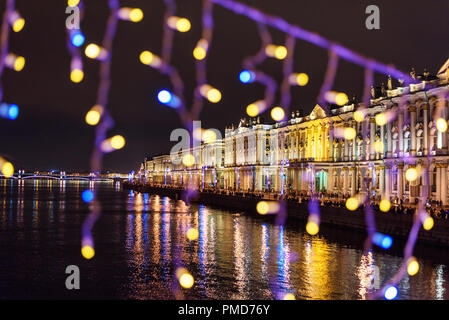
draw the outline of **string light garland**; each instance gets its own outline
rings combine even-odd
[[[157,101],[177,111],[184,126],[193,134],[192,121],[199,119],[205,101],[220,103],[223,97],[222,92],[207,80],[207,65],[214,27],[213,14],[214,5],[246,17],[257,24],[262,45],[256,54],[243,60],[239,79],[243,84],[260,83],[265,86],[264,98],[246,105],[246,113],[253,118],[270,109],[273,120],[278,122],[283,121],[291,105],[291,86],[306,86],[309,82],[309,76],[303,72],[297,72],[293,69],[295,48],[299,39],[328,50],[328,62],[323,83],[316,101],[329,116],[328,103],[344,106],[349,100],[346,93],[332,90],[340,58],[365,69],[363,100],[354,114],[354,121],[361,123],[368,121],[366,110],[370,104],[370,89],[373,83],[374,71],[403,81],[407,85],[414,81],[410,76],[389,65],[383,64],[300,27],[293,25],[278,17],[272,16],[233,0],[202,0],[202,34],[192,53],[196,68],[196,87],[190,109],[185,100],[184,83],[171,60],[175,32],[184,33],[191,31],[192,22],[177,11],[175,0],[164,0],[165,8],[161,56],[147,50],[140,52],[139,59],[142,64],[155,69],[168,76],[173,87],[158,92]],[[126,143],[125,137],[118,135],[108,138],[107,133],[114,125],[114,121],[107,108],[111,79],[112,46],[119,20],[137,23],[145,17],[140,8],[120,7],[120,0],[108,0],[109,12],[105,35],[101,44],[88,43],[82,51],[87,39],[80,30],[67,30],[67,46],[71,56],[70,81],[80,84],[84,78],[82,52],[89,58],[100,62],[100,81],[95,104],[85,116],[86,124],[95,127],[95,141],[90,163],[91,172],[100,172],[104,154],[123,148]],[[428,191],[425,187],[419,200],[414,219],[404,250],[403,262],[397,273],[378,290],[371,293],[368,298],[395,299],[399,294],[397,284],[406,274],[415,275],[419,269],[419,264],[412,254],[421,225],[426,231],[432,229],[435,221],[426,213],[425,202]],[[6,66],[20,73],[26,65],[25,58],[8,50],[10,31],[19,32],[25,27],[25,20],[15,8],[15,0],[7,0],[1,28],[0,79]],[[388,250],[394,243],[390,236],[377,232],[369,196],[361,196],[369,194],[370,183],[367,179],[362,182],[362,194],[347,199],[346,207],[353,212],[363,206],[368,234],[364,246],[364,254],[371,252],[373,244]],[[92,229],[101,212],[101,205],[97,199],[95,190],[85,190],[82,197],[84,201],[90,204],[90,212],[83,224],[81,254],[87,259],[94,258],[95,252]],[[267,74],[256,69],[267,58],[279,60],[282,64],[283,78],[280,88],[281,101],[275,106],[278,83]],[[317,192],[312,183],[313,196],[309,202],[309,215],[305,230],[312,236],[318,234],[320,229],[320,213]],[[260,201],[256,208],[259,214],[276,214],[282,218],[275,220],[282,225],[287,213],[285,202]],[[387,110],[375,116],[375,123],[384,130],[385,125],[395,120],[398,114],[406,110],[406,98],[403,94],[396,111]],[[426,163],[417,168],[413,167],[407,169],[405,176],[411,183],[420,177],[429,185],[429,167],[433,156],[429,151]],[[188,289],[194,286],[195,279],[175,256],[177,286]],[[448,127],[444,112],[444,102],[448,98],[443,96],[438,99],[432,121],[439,132],[446,132]],[[19,113],[18,105],[3,102],[3,88],[0,81],[0,117],[12,120],[16,119]],[[351,126],[337,131],[330,120],[330,136],[350,140],[356,139],[358,133]],[[268,27],[282,31],[286,36],[284,44],[274,44],[271,37]],[[0,157],[0,170],[5,177],[12,176],[15,167],[6,160]],[[84,3],[80,0],[68,0],[68,6],[80,8],[81,20],[84,14]],[[387,213],[392,206],[387,194],[379,204],[380,210]],[[198,238],[198,230],[190,227],[185,236],[193,242]],[[188,154],[181,159],[185,166],[195,165],[195,156]],[[294,298],[291,293],[280,294],[276,290],[275,297]],[[376,152],[383,151],[383,145],[373,144]],[[363,136],[370,136],[368,126],[364,125]],[[366,176],[366,168],[362,168],[362,176]],[[282,173],[286,163],[282,162]],[[407,158],[403,156],[402,161],[407,162]]]
[[[18,72],[22,71],[25,66],[25,58],[9,51],[10,29],[14,32],[20,32],[25,27],[25,20],[15,8],[15,0],[7,0],[2,22],[0,33],[0,113],[0,117],[9,120],[15,120],[19,115],[19,108],[17,104],[5,102],[4,99],[3,84],[1,80],[4,72],[5,67],[12,69]],[[4,177],[9,178],[13,176],[14,172],[14,167],[12,163],[1,157],[0,158],[0,172]]]

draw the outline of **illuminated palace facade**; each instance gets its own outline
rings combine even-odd
[[[431,199],[441,201],[445,205],[448,201],[448,133],[437,130],[433,116],[437,106],[443,106],[442,117],[448,118],[448,99],[449,87],[447,71],[443,77],[426,80],[417,80],[415,84],[390,90],[382,88],[377,96],[373,91],[369,108],[365,108],[364,121],[357,122],[354,113],[358,106],[353,104],[332,108],[328,115],[318,104],[309,115],[303,116],[296,112],[286,121],[273,124],[263,124],[256,120],[242,120],[237,128],[225,128],[225,138],[206,144],[202,144],[184,152],[193,154],[194,164],[188,167],[179,161],[175,164],[172,160],[183,155],[177,154],[159,156],[148,159],[141,165],[140,176],[146,183],[169,186],[193,186],[199,189],[217,189],[244,192],[271,192],[281,194],[310,194],[315,191],[344,197],[362,192],[363,178],[370,178],[370,192],[378,198],[401,199],[405,202],[414,203],[422,194],[423,188],[428,188]],[[411,183],[405,179],[405,170],[420,165],[429,165],[430,181],[420,177]],[[356,131],[355,139],[348,139],[330,134],[349,127]],[[379,113],[388,114],[388,110],[395,117],[385,125],[377,125],[375,117]],[[399,110],[400,99],[405,100],[406,108]]]

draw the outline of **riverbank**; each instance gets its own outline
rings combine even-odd
[[[256,210],[257,203],[263,199],[253,196],[242,196],[212,193],[213,192],[199,192],[193,197],[187,200],[184,190],[180,189],[156,187],[147,185],[125,182],[122,187],[144,193],[156,194],[186,201],[187,202],[194,202],[217,207],[243,211],[247,214],[254,216],[261,217]],[[349,211],[344,207],[324,206],[320,206],[321,218],[321,224],[336,227],[347,230],[356,230],[360,232],[366,232],[365,215],[363,208],[353,211]],[[413,214],[400,214],[392,212],[385,213],[381,212],[375,212],[375,219],[377,231],[405,240],[408,236],[413,223]],[[431,230],[427,231],[421,228],[418,237],[418,243],[437,245],[449,247],[449,220],[445,219],[435,219],[435,225]],[[288,218],[287,222],[291,220],[302,221],[307,221],[308,217],[308,212],[307,203],[301,203],[287,200]]]

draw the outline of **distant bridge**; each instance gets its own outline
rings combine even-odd
[[[57,180],[66,181],[64,180],[87,181],[119,181],[128,180],[127,178],[119,177],[113,177],[85,176],[65,175],[31,174],[33,175],[21,174],[16,174],[10,177],[10,179],[21,180],[45,179]],[[3,178],[8,178],[2,175],[0,175]]]

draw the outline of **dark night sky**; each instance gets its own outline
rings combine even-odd
[[[84,117],[96,100],[99,62],[85,59],[85,80],[80,84],[72,84],[69,79],[70,58],[66,47],[65,12],[66,0],[49,0],[41,1],[17,0],[17,7],[27,21],[25,29],[11,37],[11,51],[27,57],[27,66],[19,73],[6,69],[2,79],[6,101],[20,104],[20,115],[16,121],[0,120],[0,154],[13,160],[17,168],[88,170],[90,153],[93,145],[94,129],[85,124]],[[401,70],[408,71],[414,66],[419,74],[425,67],[434,74],[449,56],[449,0],[418,1],[412,0],[239,0],[338,42],[356,51],[385,63],[392,63]],[[156,91],[169,85],[168,80],[157,71],[142,65],[138,60],[139,53],[145,49],[160,53],[163,7],[162,0],[121,1],[122,5],[142,8],[146,17],[140,24],[120,21],[114,45],[112,72],[112,83],[109,108],[117,123],[109,135],[122,134],[127,140],[126,148],[105,156],[105,168],[125,172],[135,169],[145,156],[169,151],[173,143],[169,141],[170,131],[181,126],[175,111],[156,102]],[[258,51],[260,43],[255,23],[217,6],[214,11],[215,27],[208,63],[208,78],[210,83],[222,91],[223,99],[219,104],[205,104],[201,118],[204,128],[223,128],[244,116],[246,104],[263,97],[263,87],[256,84],[243,86],[237,81],[242,59]],[[293,97],[292,109],[302,108],[307,113],[313,108],[326,68],[327,52],[299,40],[295,54],[295,71],[308,73],[311,80],[307,87],[292,89]],[[191,92],[194,86],[194,65],[192,51],[201,34],[200,16],[201,0],[178,0],[178,15],[188,17],[192,23],[192,31],[183,34],[179,33],[175,36],[174,61],[186,83],[186,92]],[[107,0],[86,0],[86,17],[81,27],[89,42],[101,43],[108,13]],[[363,69],[341,61],[335,88],[360,98],[363,88]],[[379,5],[381,12],[381,30],[368,31],[365,27],[365,7],[370,4]],[[260,68],[280,80],[283,65],[278,61],[268,61]],[[285,37],[279,31],[271,30],[274,42],[283,44]],[[385,80],[383,76],[377,75],[377,83]],[[3,12],[5,1],[1,1],[0,7]]]

